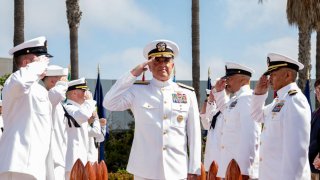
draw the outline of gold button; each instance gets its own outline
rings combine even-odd
[[[163,150],[166,150],[166,147],[163,147]]]
[[[167,115],[163,115],[165,116],[162,118],[167,119]]]

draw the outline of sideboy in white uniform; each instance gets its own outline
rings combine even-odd
[[[67,92],[67,100],[64,106],[67,112],[70,116],[67,123],[67,135],[68,143],[67,141],[66,164],[66,179],[68,180],[70,177],[70,173],[74,163],[79,157],[84,165],[87,163],[88,159],[89,140],[88,135],[88,119],[92,116],[95,109],[96,102],[92,98],[91,93],[87,89],[88,87],[84,78],[79,79],[75,80],[69,82],[69,86]]]
[[[199,112],[196,97],[194,91],[186,87],[173,82],[170,78],[174,63],[173,58],[178,54],[178,46],[173,42],[166,40],[155,40],[144,48],[144,56],[149,60],[139,65],[130,72],[128,72],[119,79],[105,96],[103,104],[106,109],[113,111],[122,111],[127,109],[131,109],[135,118],[135,127],[134,138],[128,163],[127,170],[135,176],[135,179],[160,179],[164,180],[181,179],[185,179],[188,177],[194,177],[200,173],[201,153],[201,138]],[[145,69],[147,64],[154,77],[148,84],[136,85],[134,83],[137,78]]]
[[[217,91],[214,95],[216,99],[217,107],[221,112],[224,118],[221,133],[221,151],[220,153],[221,157],[217,176],[223,178],[225,177],[227,168],[231,160],[233,159],[238,163],[242,175],[242,179],[253,179],[258,178],[259,146],[259,138],[261,130],[259,123],[254,122],[250,115],[250,108],[252,92],[249,85],[251,76],[254,71],[250,68],[246,66],[229,62],[226,65],[226,76],[218,81],[215,86]],[[225,86],[229,92],[233,94],[229,101],[226,93]]]
[[[311,111],[307,99],[295,82],[298,71],[305,67],[299,62],[290,58],[277,54],[272,53],[268,55],[268,71],[260,79],[255,88],[251,108],[251,114],[254,120],[265,123],[263,129],[261,136],[259,180],[307,180],[311,178],[308,157],[308,150],[310,134]],[[277,96],[270,105],[264,106],[265,101],[267,97],[267,90],[270,84],[277,94]],[[266,77],[270,74],[270,79]]]
[[[39,80],[44,77],[44,73],[48,65],[49,61],[48,57],[53,57],[47,53],[46,37],[40,37],[25,42],[15,47],[8,52],[14,55],[19,70],[10,75],[4,85],[3,92],[3,111],[4,131],[0,141],[0,179],[36,179],[43,180],[46,176],[46,168],[45,161],[49,151],[50,138],[52,126],[51,109],[51,105],[48,96],[48,92],[43,86],[39,84]]]
[[[207,90],[207,95],[209,92],[209,96],[205,101],[202,108],[203,108],[201,113],[200,114],[201,122],[204,129],[207,130],[207,134],[205,150],[204,159],[204,166],[206,171],[209,171],[209,169],[213,161],[215,161],[218,165],[219,167],[220,161],[221,154],[220,156],[221,149],[220,151],[221,145],[221,136],[223,120],[223,116],[219,110],[217,109],[215,100],[211,90]]]
[[[54,171],[54,178],[57,180],[65,180],[65,160],[67,144],[67,136],[66,131],[67,125],[64,111],[62,105],[63,102],[66,98],[66,92],[68,88],[67,76],[68,74],[68,68],[63,68],[59,66],[55,65],[49,65],[47,69],[45,78],[43,80],[45,86],[48,91],[49,95],[49,99],[52,105],[52,109],[53,129],[51,137],[51,144],[50,148],[52,154],[52,158],[53,164],[52,164]]]

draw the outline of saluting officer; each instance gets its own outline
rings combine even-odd
[[[250,108],[252,92],[253,92],[250,88],[250,79],[254,71],[250,67],[235,63],[227,62],[225,67],[226,69],[226,75],[216,83],[214,96],[216,97],[217,108],[221,111],[224,119],[221,131],[221,144],[220,153],[221,155],[218,173],[218,177],[224,178],[225,176],[228,165],[232,159],[236,160],[240,168],[243,180],[258,178],[258,164],[259,160],[258,156],[259,138],[261,130],[260,125],[254,121],[250,116]],[[234,96],[229,99],[229,102],[225,87]]]
[[[79,157],[83,164],[86,164],[88,160],[89,140],[88,133],[88,121],[92,116],[96,116],[95,109],[96,101],[93,100],[92,95],[90,91],[88,91],[88,87],[84,78],[81,78],[76,80],[70,81],[68,84],[67,96],[67,100],[64,105],[65,111],[67,118],[67,139],[66,164],[65,171],[66,169],[66,180],[70,179],[70,175],[72,168],[74,164]],[[97,120],[97,117],[93,118]]]
[[[66,97],[66,92],[68,88],[67,76],[68,74],[68,68],[64,68],[56,65],[49,65],[46,71],[46,76],[42,80],[45,86],[48,91],[49,99],[52,105],[53,132],[51,136],[51,147],[50,145],[53,161],[52,159],[53,164],[54,178],[57,180],[65,180],[65,160],[67,145],[66,122],[63,109],[62,104]],[[50,163],[49,166],[50,169]]]
[[[39,84],[39,80],[43,78],[51,55],[47,53],[46,37],[39,37],[25,42],[13,48],[9,51],[9,55],[14,55],[15,62],[19,70],[10,75],[4,85],[3,92],[3,111],[4,131],[0,141],[0,179],[22,179],[26,180],[31,179],[45,179],[46,176],[45,161],[49,151],[50,138],[52,126],[51,111],[51,105],[48,96],[48,92],[43,86]]]
[[[204,166],[206,171],[209,171],[209,169],[213,161],[219,165],[220,163],[220,156],[221,158],[220,152],[221,134],[223,121],[223,117],[221,113],[217,108],[215,98],[213,94],[213,89],[214,91],[215,87],[214,85],[211,90],[207,89],[206,89],[208,97],[205,100],[201,109],[200,116],[202,125],[205,130],[207,130],[207,136],[205,149],[204,160]]]
[[[268,68],[267,72],[261,76],[255,88],[251,106],[252,116],[256,121],[265,123],[263,129],[261,136],[260,162],[259,177],[260,180],[271,180],[288,179],[305,180],[310,179],[310,170],[308,158],[308,150],[310,135],[310,129],[311,113],[309,104],[305,96],[295,82],[297,76],[297,72],[305,67],[299,62],[288,57],[278,54],[270,53],[267,58]],[[277,96],[270,105],[264,106],[265,100],[267,97],[267,92],[269,85],[276,91]],[[270,75],[269,79],[266,75]]]
[[[173,42],[168,40],[156,40],[147,45],[144,49],[144,56],[147,60],[123,76],[117,81],[106,95],[103,103],[105,108],[112,111],[119,111],[131,109],[135,118],[135,130],[134,137],[127,169],[130,173],[134,174],[134,179],[165,179],[169,180],[176,179],[185,179],[188,177],[193,177],[200,173],[201,155],[201,138],[199,112],[196,97],[192,88],[173,82],[170,78],[171,73],[174,66],[174,59],[178,54],[179,50],[177,45]],[[145,71],[148,65],[153,77],[149,84],[140,85],[134,83],[137,77]]]

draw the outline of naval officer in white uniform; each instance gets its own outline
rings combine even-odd
[[[225,177],[228,165],[233,158],[239,165],[243,180],[258,178],[258,164],[259,160],[258,156],[259,150],[259,138],[261,130],[259,123],[254,122],[250,115],[250,108],[252,92],[250,88],[250,79],[254,71],[250,67],[235,63],[227,62],[225,67],[226,69],[226,76],[218,81],[215,87],[216,91],[214,95],[216,99],[217,107],[221,112],[224,119],[221,131],[221,151],[220,153],[221,157],[217,176],[223,178]],[[233,94],[229,101],[225,88],[227,88],[229,92]]]
[[[198,106],[195,94],[192,88],[177,84],[170,79],[171,72],[174,66],[174,59],[177,55],[179,50],[177,45],[174,42],[166,40],[156,40],[147,45],[144,49],[144,55],[147,60],[122,76],[113,86],[105,96],[103,104],[106,109],[113,111],[122,111],[127,109],[131,109],[135,118],[135,127],[134,138],[127,168],[128,171],[133,174],[135,179],[160,179],[164,180],[181,179],[185,179],[188,177],[194,177],[200,173],[201,155],[201,140],[200,123]],[[136,85],[134,83],[137,78],[148,66],[154,78],[148,84]]]
[[[200,116],[203,129],[207,130],[207,134],[205,150],[204,159],[204,166],[206,171],[209,171],[211,165],[214,160],[219,166],[220,162],[220,158],[221,136],[223,120],[223,116],[219,110],[218,111],[214,96],[212,91],[213,91],[215,87],[213,86],[212,90],[206,89],[208,97],[207,98],[204,102],[200,113]]]
[[[46,169],[45,161],[49,151],[50,138],[52,126],[51,109],[51,105],[48,96],[48,92],[43,86],[39,84],[39,80],[43,78],[51,55],[47,53],[46,37],[39,37],[25,42],[11,49],[8,54],[14,55],[15,62],[19,70],[10,75],[4,85],[3,92],[3,111],[4,131],[0,141],[0,180],[13,179],[25,179],[23,180],[34,179],[43,180],[46,176]]]
[[[69,180],[71,171],[74,164],[78,158],[81,160],[84,165],[87,163],[88,159],[89,142],[88,131],[88,121],[91,117],[96,115],[95,111],[96,109],[96,101],[93,100],[92,95],[90,91],[88,91],[88,87],[84,78],[82,78],[75,80],[68,82],[67,100],[64,105],[65,111],[68,117],[67,124],[67,139],[66,164],[65,171],[66,169],[66,179]],[[94,119],[98,119],[95,116]]]
[[[297,76],[297,72],[305,67],[301,63],[288,57],[278,54],[270,53],[267,58],[268,68],[267,72],[260,79],[255,88],[251,106],[252,116],[256,121],[265,123],[263,129],[261,136],[259,180],[307,180],[311,178],[308,157],[308,150],[310,135],[311,109],[305,96],[295,82]],[[267,97],[267,90],[270,85],[277,94],[277,96],[270,105],[264,106],[265,101]],[[270,78],[266,77],[270,74]]]
[[[65,178],[65,161],[67,142],[67,135],[66,133],[67,125],[62,104],[66,97],[66,92],[68,88],[67,75],[68,77],[68,68],[64,68],[56,65],[49,65],[46,71],[46,75],[42,80],[46,88],[49,92],[49,99],[52,105],[52,109],[53,129],[51,137],[51,143],[50,148],[52,154],[52,158],[54,173],[54,179],[59,180],[57,179],[64,180]]]

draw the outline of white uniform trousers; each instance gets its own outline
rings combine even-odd
[[[4,172],[6,173],[1,173],[0,175],[0,179],[3,180],[35,180],[37,179],[33,176],[28,174],[13,172]]]

